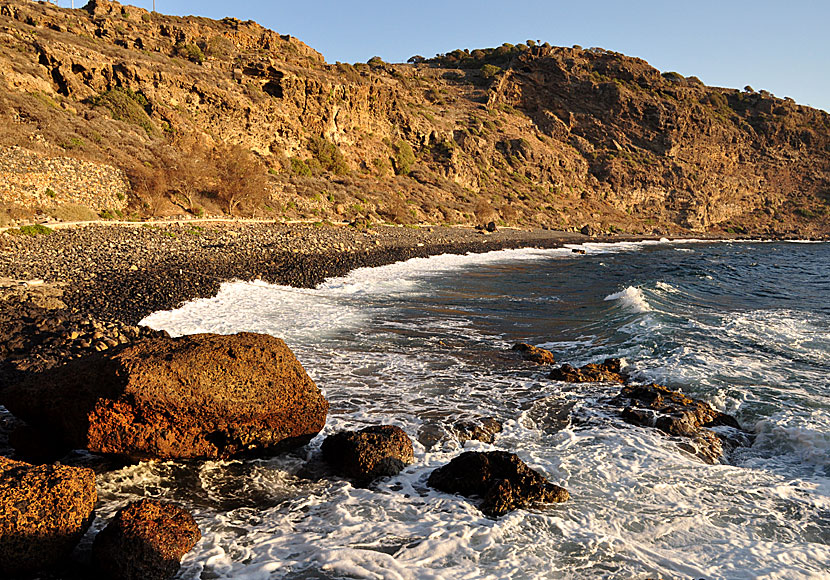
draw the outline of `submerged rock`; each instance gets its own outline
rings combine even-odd
[[[2,393],[2,403],[14,414],[68,448],[84,448],[91,451],[137,458],[225,458],[243,454],[266,454],[305,444],[324,427],[328,403],[283,341],[267,335],[242,333],[228,336],[204,334],[175,338],[156,337],[115,350],[98,353],[32,376]]]
[[[503,424],[498,420],[492,417],[480,417],[473,419],[465,419],[458,421],[453,425],[452,432],[460,443],[472,440],[480,441],[486,443],[493,443],[496,434],[502,432],[503,428]]]
[[[624,383],[625,377],[621,370],[621,360],[616,358],[607,359],[601,364],[591,363],[578,368],[565,364],[554,370],[549,374],[549,378],[555,380],[574,383],[595,382],[613,382]]]
[[[358,431],[344,431],[327,437],[322,444],[323,459],[339,474],[364,484],[380,477],[395,475],[413,461],[414,455],[412,442],[406,433],[398,427],[386,425],[368,427]]]
[[[202,536],[197,525],[188,512],[173,504],[145,499],[130,504],[118,512],[109,524],[95,538],[92,550],[92,562],[104,578],[123,580],[169,580],[179,571],[181,558],[192,549]]]
[[[624,420],[633,424],[656,428],[669,435],[682,437],[689,440],[680,443],[681,448],[696,455],[708,463],[716,463],[723,458],[724,450],[749,442],[740,425],[734,417],[716,410],[707,403],[697,400],[658,384],[632,385],[624,387],[616,399],[617,404],[625,405],[620,414]],[[711,430],[718,427],[728,428],[721,432]]]
[[[555,357],[550,351],[525,343],[520,343],[513,346],[512,350],[519,352],[524,360],[542,365],[548,365],[555,364]]]
[[[428,450],[432,449],[438,442],[453,440],[463,445],[465,442],[473,440],[488,443],[493,443],[496,434],[503,430],[503,423],[496,418],[471,415],[467,415],[452,422],[455,417],[448,414],[442,414],[432,420],[426,419],[418,431],[418,441]]]
[[[36,466],[0,457],[0,578],[35,572],[49,567],[68,557],[90,524],[93,516],[93,510],[97,497],[94,472],[90,469],[52,465]]]
[[[448,464],[433,471],[426,483],[431,487],[449,493],[454,493],[469,497],[482,497],[480,508],[485,515],[498,517],[512,510],[529,506],[535,503],[550,503],[567,501],[569,497],[567,490],[551,483],[542,475],[528,466],[515,454],[503,451],[490,452],[464,452]]]

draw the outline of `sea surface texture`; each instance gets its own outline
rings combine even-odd
[[[180,579],[365,578],[377,579],[674,578],[741,579],[830,578],[830,245],[805,243],[663,243],[585,244],[580,250],[513,250],[466,256],[441,256],[357,271],[308,291],[258,283],[228,283],[216,297],[150,316],[143,323],[175,333],[256,331],[284,338],[332,403],[325,431],[301,451],[269,460],[139,464],[105,475],[100,485],[104,516],[138,495],[176,500],[193,510],[205,537],[184,561]],[[622,356],[634,381],[663,383],[734,415],[755,437],[754,444],[731,453],[724,464],[706,465],[658,431],[623,423],[605,401],[620,390],[617,384],[565,384],[547,378],[548,369],[516,359],[507,350],[518,341],[553,350],[559,362],[577,365]],[[567,503],[515,511],[499,519],[486,518],[468,499],[431,490],[425,483],[430,473],[464,450],[510,450],[572,494]],[[382,423],[401,426],[415,442],[415,463],[399,475],[361,489],[339,478],[305,479],[298,474],[307,460],[316,457],[325,434]],[[494,416],[505,423],[492,445],[439,438],[443,429],[463,417]]]

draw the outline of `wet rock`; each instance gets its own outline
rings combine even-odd
[[[519,352],[524,360],[542,365],[548,365],[555,364],[555,357],[550,351],[525,343],[518,343],[512,347],[512,350]]]
[[[497,231],[497,226],[495,222],[493,221],[489,221],[484,227],[484,229],[488,232],[493,233]]]
[[[69,448],[80,448],[138,459],[153,458],[225,458],[240,455],[264,455],[305,444],[324,427],[328,403],[283,341],[266,335],[243,333],[228,336],[203,334],[173,339],[158,337],[88,356],[26,378],[0,394],[0,401],[14,414]]]
[[[97,498],[94,472],[90,469],[50,465],[36,466],[0,457],[0,578],[35,572],[52,566],[68,556],[90,524],[93,516],[93,508]]]
[[[414,460],[413,447],[411,440],[403,430],[394,425],[373,426],[357,431],[344,431],[327,437],[322,444],[323,459],[339,474],[352,479],[362,484],[367,483],[379,477],[395,475]]]
[[[590,363],[579,368],[566,364],[554,370],[549,374],[549,378],[555,380],[574,383],[595,382],[613,382],[624,383],[626,377],[622,372],[620,359],[613,358],[607,359],[601,364]]]
[[[432,472],[427,483],[430,487],[446,492],[458,494],[468,497],[482,497],[480,508],[487,516],[497,517],[515,509],[527,507],[535,503],[551,503],[568,501],[569,497],[567,490],[551,483],[542,475],[529,467],[515,454],[503,451],[490,452],[464,452],[448,464]]]
[[[452,431],[460,443],[463,443],[470,440],[475,440],[487,443],[493,443],[496,434],[502,432],[503,426],[500,421],[492,417],[480,417],[482,418],[460,420],[453,425]]]
[[[617,403],[624,406],[620,414],[625,421],[637,425],[656,428],[669,435],[686,438],[680,444],[681,448],[712,464],[722,460],[725,451],[749,442],[746,435],[735,418],[712,408],[708,403],[694,399],[661,385],[632,385],[624,387],[616,399]]]
[[[103,577],[121,580],[169,580],[179,571],[181,558],[192,549],[202,536],[197,525],[188,512],[173,504],[145,499],[130,504],[118,512],[111,522],[95,538],[92,550],[92,562]]]

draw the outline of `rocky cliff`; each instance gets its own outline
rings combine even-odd
[[[493,220],[511,224],[639,233],[721,231],[807,235],[827,232],[830,207],[830,115],[760,91],[707,87],[696,78],[658,71],[644,61],[601,49],[562,48],[532,43],[450,53],[429,59],[414,56],[409,64],[387,64],[376,58],[365,64],[326,63],[322,56],[296,39],[264,29],[252,22],[171,17],[104,0],[94,0],[78,11],[20,0],[0,0],[0,120],[4,127],[0,146],[21,146],[45,157],[75,157],[125,170],[133,185],[132,212],[244,212],[296,218],[448,223],[476,223]],[[233,192],[253,185],[260,190],[237,198]]]

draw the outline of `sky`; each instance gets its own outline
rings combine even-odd
[[[482,48],[537,39],[558,46],[600,47],[644,59],[663,72],[676,71],[686,76],[695,75],[708,85],[741,88],[747,85],[830,112],[830,0],[644,0],[640,1],[594,0],[588,2],[552,0],[424,0],[400,2],[375,0],[340,1],[255,0],[231,2],[216,0],[156,0],[156,10],[167,14],[204,16],[219,19],[226,16],[255,21],[280,33],[293,35],[323,54],[328,62],[364,62],[376,55],[388,62],[403,62],[417,54],[429,57],[459,48]],[[152,0],[125,2],[151,10]],[[59,5],[69,7],[72,0],[58,0]],[[75,0],[76,8],[87,0]]]

